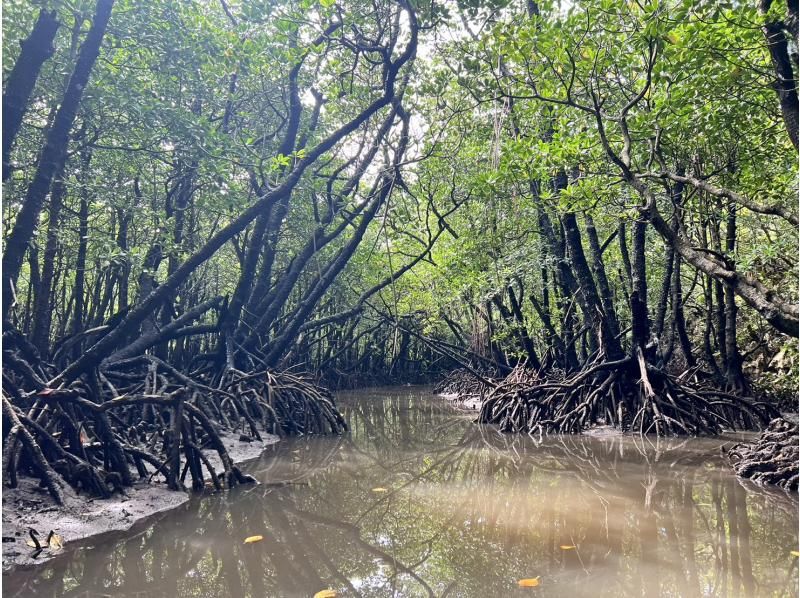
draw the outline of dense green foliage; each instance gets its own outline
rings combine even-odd
[[[75,425],[73,407],[96,420],[91,432],[109,451],[102,463],[129,481],[128,461],[141,465],[139,450],[126,444],[136,408],[156,428],[154,404],[170,411],[173,439],[163,440],[174,487],[184,449],[195,484],[203,485],[200,463],[188,438],[197,430],[214,437],[202,418],[246,422],[257,436],[257,420],[284,432],[339,431],[343,424],[327,396],[299,377],[268,374],[296,367],[333,386],[424,380],[460,365],[476,376],[503,376],[521,364],[535,372],[520,375],[531,390],[522,415],[514,392],[498,403],[507,411],[481,416],[508,429],[577,431],[599,421],[645,432],[694,434],[763,424],[778,404],[775,395],[795,390],[798,352],[796,2],[595,1],[582,3],[293,0],[270,2],[81,1],[7,2],[4,8],[3,254],[4,416],[32,452],[21,410],[52,404],[57,414],[34,430],[54,454],[28,455],[40,471],[65,449],[45,435]],[[100,403],[122,394],[125,415],[110,422]],[[98,457],[73,455],[79,440],[63,459],[98,465]],[[16,464],[18,445],[4,435],[4,446]],[[541,381],[569,378],[557,391]],[[220,399],[203,404],[198,389]],[[771,405],[755,406],[751,398],[765,396]],[[274,389],[288,390],[276,408]]]

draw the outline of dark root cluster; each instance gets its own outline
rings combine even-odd
[[[798,463],[800,456],[798,449],[798,424],[776,417],[753,443],[742,443],[735,446],[728,452],[728,457],[738,475],[760,484],[771,484],[793,491],[798,491]]]
[[[446,395],[458,395],[460,399],[476,398],[483,399],[494,388],[493,384],[499,380],[494,378],[491,372],[481,372],[483,379],[479,378],[473,373],[465,369],[456,369],[448,373],[435,385],[433,390],[435,394]]]
[[[581,372],[559,379],[539,378],[534,371],[517,369],[488,394],[482,406],[478,422],[499,425],[503,431],[534,434],[551,433],[578,433],[594,425],[608,425],[642,434],[673,435],[717,434],[724,429],[761,429],[776,413],[772,407],[724,392],[694,387],[659,369],[648,365],[642,360],[626,358],[616,361],[604,361],[585,367]]]
[[[9,487],[17,487],[19,474],[36,476],[58,504],[62,504],[66,487],[104,498],[133,484],[135,478],[150,481],[160,475],[171,489],[183,489],[189,482],[193,491],[211,487],[220,489],[255,480],[239,471],[226,448],[225,439],[262,440],[262,431],[281,435],[342,433],[347,427],[329,392],[319,386],[310,378],[297,373],[266,371],[248,375],[230,368],[216,378],[184,374],[156,356],[147,355],[103,365],[91,374],[67,386],[51,388],[46,381],[54,373],[27,346],[8,344],[4,348],[5,363],[2,389],[3,473]]]

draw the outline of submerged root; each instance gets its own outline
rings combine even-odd
[[[531,434],[554,433],[578,433],[594,425],[603,424],[642,434],[654,433],[660,436],[714,434],[721,432],[723,428],[736,429],[761,429],[776,413],[770,406],[723,392],[695,388],[683,383],[667,373],[645,363],[643,359],[626,358],[617,361],[597,363],[564,380],[538,379],[513,373],[490,392],[482,406],[478,422],[496,424],[505,432],[525,432]]]
[[[781,418],[777,418],[772,421],[755,442],[735,445],[728,453],[728,457],[738,475],[760,484],[776,485],[787,490],[798,491],[798,461],[800,457],[798,449],[798,425]]]

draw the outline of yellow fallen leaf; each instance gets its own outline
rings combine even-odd
[[[262,535],[255,535],[253,536],[247,537],[244,541],[245,544],[248,544],[258,542],[263,540],[264,539]]]
[[[375,493],[383,493],[388,491],[388,489],[386,488],[380,487],[376,487],[377,488],[373,488],[371,491]]]
[[[60,549],[63,548],[63,541],[62,537],[57,534],[53,534],[50,539],[49,545],[51,549],[52,548]]]
[[[336,591],[331,589],[326,589],[318,592],[314,595],[314,598],[334,598],[338,595]]]
[[[790,552],[791,555],[795,557],[800,557],[800,552],[794,550]]]
[[[28,539],[27,541],[26,539],[26,543],[29,547],[36,548],[36,545],[32,539]]]
[[[520,579],[517,584],[521,587],[535,587],[540,585],[539,576],[535,578]]]
[[[561,544],[560,549],[565,550],[571,550],[576,549],[576,546],[574,545],[562,545]]]

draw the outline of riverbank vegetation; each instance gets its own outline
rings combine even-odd
[[[340,433],[348,427],[328,390],[377,383],[430,381],[453,368],[463,370],[450,389],[481,396],[480,421],[521,433],[579,432],[599,423],[645,434],[690,435],[764,427],[787,405],[796,407],[798,311],[797,282],[797,6],[791,2],[591,2],[568,6],[547,2],[290,1],[273,3],[99,1],[9,5],[4,15],[3,174],[3,470],[12,488],[18,473],[38,476],[57,502],[67,486],[101,496],[156,476],[173,488],[233,485],[250,480],[233,464],[219,435],[222,428],[244,435]],[[221,458],[222,476],[207,460],[209,449]]]

